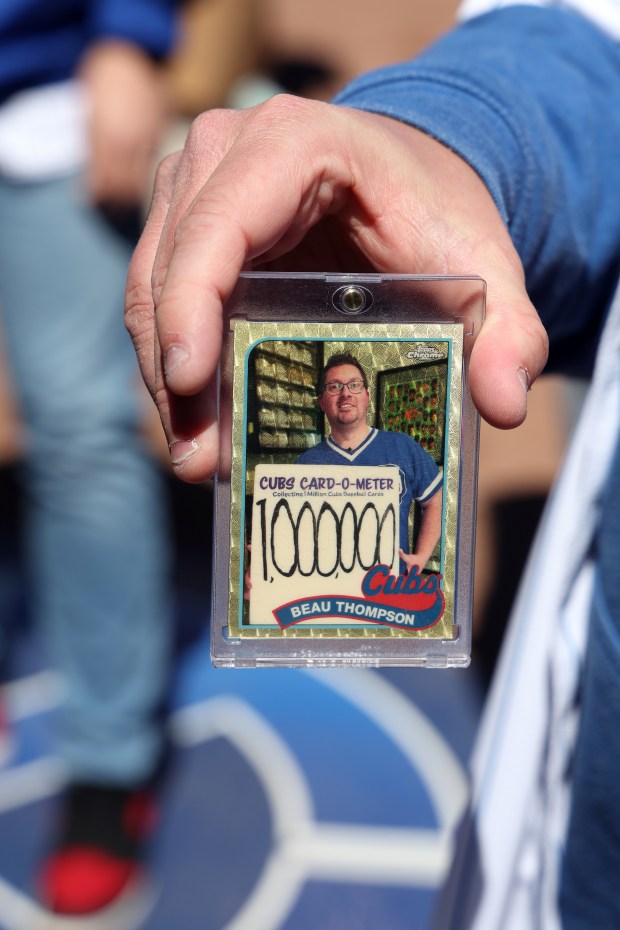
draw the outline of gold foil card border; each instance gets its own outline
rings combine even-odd
[[[230,323],[232,332],[233,352],[232,364],[231,493],[228,613],[228,634],[232,639],[375,640],[437,639],[452,640],[455,634],[454,621],[462,397],[463,351],[463,325],[459,323],[366,323],[258,322],[234,319]],[[343,351],[344,343],[350,351],[352,343],[412,344],[410,351],[431,357],[438,348],[434,343],[448,344],[444,358],[448,359],[447,389],[449,393],[446,406],[447,436],[444,468],[442,541],[443,545],[443,589],[446,610],[439,622],[429,630],[403,630],[391,627],[377,628],[371,626],[322,628],[250,628],[242,623],[244,584],[244,534],[247,458],[247,402],[248,364],[251,352],[263,341],[317,341],[330,344],[330,352]],[[377,371],[368,371],[371,393],[375,395]]]

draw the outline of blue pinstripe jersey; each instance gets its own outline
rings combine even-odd
[[[329,436],[312,449],[301,454],[297,460],[299,464],[380,466],[393,465],[398,467],[401,481],[400,498],[400,538],[402,548],[407,552],[409,547],[401,542],[408,539],[408,518],[412,501],[423,503],[429,500],[442,486],[442,476],[434,460],[415,440],[405,434],[372,428],[369,434],[357,448],[350,450],[341,447]]]

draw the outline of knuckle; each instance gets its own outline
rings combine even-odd
[[[297,138],[298,142],[301,134],[309,126],[314,125],[316,112],[318,107],[326,107],[326,104],[282,93],[275,95],[252,109],[247,111],[249,124],[255,134],[277,134],[284,131],[290,142]]]
[[[254,113],[264,118],[280,118],[298,113],[305,108],[306,101],[301,98],[285,93],[280,93],[269,98],[260,104],[254,109]]]
[[[124,308],[124,321],[127,329],[133,338],[137,336],[143,327],[151,322],[153,315],[153,303],[151,291],[129,275],[126,288]]]
[[[200,114],[190,124],[186,138],[184,151],[189,154],[199,154],[203,158],[205,153],[220,151],[225,144],[225,139],[243,119],[243,112],[220,109],[213,109]]]
[[[169,188],[174,180],[181,155],[181,151],[175,151],[162,159],[157,167],[155,174],[155,191],[164,190]]]

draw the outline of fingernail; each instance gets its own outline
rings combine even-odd
[[[164,358],[164,367],[165,375],[168,376],[171,374],[189,358],[189,353],[182,345],[172,344],[166,351]]]
[[[529,372],[528,368],[519,368],[517,372],[519,379],[523,386],[525,394],[531,390],[531,384]]]
[[[178,465],[184,462],[194,454],[201,448],[199,443],[194,439],[190,440],[181,440],[171,443],[169,447],[170,457],[172,465]]]

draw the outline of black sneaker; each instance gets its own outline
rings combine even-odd
[[[82,784],[70,786],[64,800],[64,809],[61,815],[60,836],[55,848],[43,863],[39,881],[42,904],[52,912],[69,915],[92,914],[112,904],[122,895],[138,884],[143,875],[143,856],[145,845],[153,830],[155,819],[155,800],[149,788],[126,789]]]

